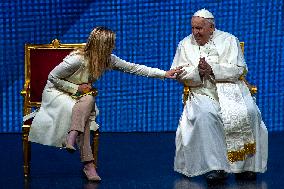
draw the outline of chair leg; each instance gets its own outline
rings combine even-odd
[[[23,125],[22,130],[22,134],[23,150],[23,160],[24,176],[25,178],[29,177],[30,171],[30,155],[31,157],[30,152],[31,154],[30,149],[30,142],[28,140],[29,133],[30,129],[30,125]]]
[[[97,129],[94,133],[93,140],[93,151],[94,163],[97,169],[98,165],[97,167],[98,163],[97,165],[98,159],[98,153],[99,137],[99,132]]]

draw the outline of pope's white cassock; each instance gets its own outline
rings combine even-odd
[[[190,86],[190,95],[184,106],[183,112],[180,118],[179,125],[176,132],[176,151],[174,165],[174,169],[178,172],[190,177],[200,175],[213,170],[224,170],[230,173],[239,173],[244,171],[265,172],[267,167],[268,145],[268,135],[267,130],[262,120],[260,112],[245,83],[240,79],[243,73],[247,73],[247,67],[237,38],[231,34],[215,29],[211,39],[203,46],[199,46],[191,34],[179,43],[173,62],[172,69],[182,65],[184,71],[181,75],[181,79],[186,85]],[[207,77],[202,80],[199,75],[198,66],[201,57],[204,57],[206,61],[211,67],[215,77]]]

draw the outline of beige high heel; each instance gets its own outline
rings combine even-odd
[[[66,149],[69,153],[73,153],[77,150],[76,149],[75,147],[71,145],[66,142],[65,150]]]
[[[85,175],[89,181],[101,181],[101,178],[97,175],[93,176],[89,175],[86,169],[84,168],[83,167],[83,171]]]
[[[69,137],[74,137],[73,140],[75,140],[78,134],[77,131],[73,131],[73,130],[69,132],[66,138],[65,145],[65,149],[70,153],[74,153],[76,150],[76,148],[72,145],[69,143],[68,142]],[[77,133],[72,133],[72,132],[76,132]]]

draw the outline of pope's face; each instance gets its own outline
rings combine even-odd
[[[196,16],[192,17],[191,23],[192,29],[192,33],[197,43],[202,46],[206,44],[209,40],[214,30],[214,26],[205,19],[200,17],[194,17]]]

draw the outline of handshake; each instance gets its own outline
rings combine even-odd
[[[179,67],[178,67],[174,69],[168,70],[170,71],[166,71],[165,77],[168,78],[173,79],[177,79],[180,74],[184,72],[185,71],[181,69],[184,67],[181,66]]]
[[[211,78],[212,76],[214,77],[213,71],[211,67],[206,61],[204,57],[202,59],[201,57],[199,61],[198,68],[199,74],[201,79],[203,80],[203,78]],[[176,68],[168,71],[167,72],[166,76],[167,78],[178,79],[178,80],[184,77],[187,73],[188,72],[184,69],[183,68],[188,66],[180,66]],[[168,73],[168,77],[167,75]]]

